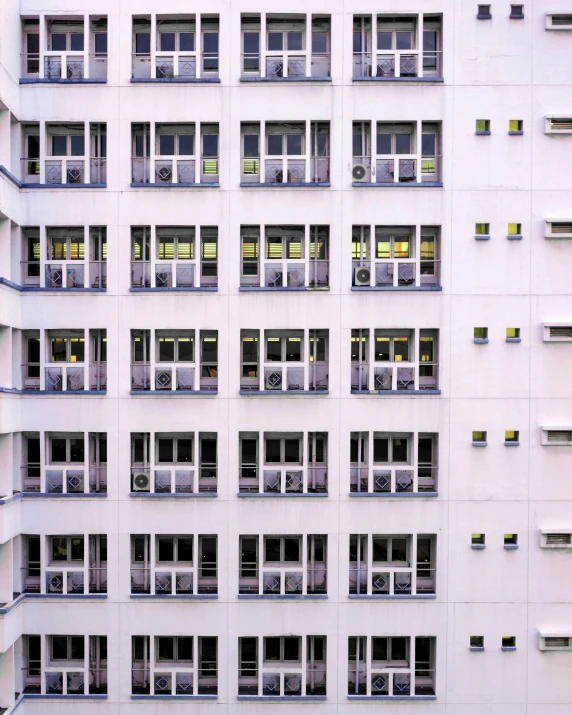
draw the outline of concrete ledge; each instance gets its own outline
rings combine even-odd
[[[437,492],[350,492],[349,497],[357,497],[396,498],[423,498],[427,497],[429,498],[438,497],[439,493]]]
[[[218,696],[216,695],[131,695],[131,700],[217,700]]]
[[[478,136],[489,136],[491,135],[491,131],[489,130],[486,130],[482,131],[477,131],[474,133]]]
[[[240,188],[281,188],[285,189],[290,188],[290,189],[305,188],[327,188],[331,187],[331,183],[327,182],[320,183],[318,182],[296,183],[268,183],[240,182]]]
[[[174,77],[172,78],[131,78],[129,83],[144,84],[200,84],[221,84],[221,78],[188,78]]]
[[[107,84],[107,78],[84,78],[72,79],[64,78],[50,79],[42,78],[44,79],[36,78],[19,78],[19,85],[40,84],[62,84],[66,85],[97,84]]]
[[[489,343],[489,339],[487,338],[473,338],[473,342],[476,344],[487,344]]]
[[[190,498],[214,498],[218,497],[218,493],[214,492],[188,493],[154,493],[141,491],[139,492],[130,492],[128,496],[136,498],[146,498],[150,499],[161,498],[174,498],[178,499],[183,498],[189,499]]]
[[[76,390],[57,391],[35,390],[26,390],[14,388],[8,388],[0,387],[0,393],[9,393],[21,395],[48,395],[57,397],[70,395],[77,396],[95,395],[102,396],[106,396],[108,391]]]
[[[22,184],[5,166],[1,165],[0,166],[0,174],[4,175],[7,179],[11,181],[16,187],[21,188]]]
[[[474,236],[475,240],[482,241],[487,241],[491,239],[490,234],[479,234]]]
[[[486,648],[482,647],[470,646],[469,649],[472,652],[484,652]]]
[[[167,287],[163,288],[155,287],[129,288],[129,292],[134,293],[150,293],[157,292],[161,293],[170,292],[217,292],[219,287],[213,286],[204,287]]]
[[[511,136],[520,136],[524,134],[524,131],[522,130],[517,130],[513,131],[509,130],[508,134]]]
[[[243,389],[239,390],[239,395],[250,396],[279,396],[277,397],[286,396],[318,396],[329,395],[329,390],[310,391],[298,390],[244,390]]]
[[[421,182],[423,183],[411,182],[377,183],[371,182],[352,182],[352,187],[359,188],[384,188],[388,189],[393,188],[443,188],[443,182]]]
[[[243,600],[313,600],[328,599],[328,594],[293,594],[289,595],[285,594],[238,594],[238,599]]]
[[[33,286],[22,286],[7,279],[0,276],[0,284],[5,285],[20,292],[46,292],[58,294],[67,293],[80,293],[84,292],[99,293],[107,292],[107,288],[56,288]]]
[[[507,550],[517,550],[519,547],[519,545],[517,544],[504,544],[504,549]]]
[[[238,701],[255,701],[267,703],[278,702],[288,702],[292,703],[305,702],[326,701],[328,697],[324,695],[304,696],[303,695],[297,696],[294,695],[290,696],[256,696],[238,695],[237,697]]]
[[[471,443],[473,447],[480,448],[482,448],[487,447],[488,443],[489,442],[483,441],[474,441]]]
[[[519,343],[521,342],[521,338],[507,338],[506,337],[505,342],[510,343]]]
[[[39,700],[47,700],[51,701],[56,700],[64,701],[71,700],[106,700],[109,696],[105,694],[65,695],[58,694],[24,694],[22,699]]]
[[[178,188],[220,188],[220,183],[146,183],[132,182],[129,187],[136,188],[159,188],[163,189]]]
[[[365,390],[351,389],[351,394],[364,395],[373,395],[377,396],[392,395],[410,396],[415,395],[441,395],[441,390],[436,389],[414,390]]]
[[[442,286],[352,286],[350,290],[358,292],[379,291],[407,291],[412,292],[416,291],[429,292],[438,292],[442,291]]]
[[[507,239],[510,240],[515,240],[520,241],[518,240],[523,240],[523,235],[521,234],[514,234],[510,235],[507,235]]]
[[[419,701],[423,700],[428,701],[438,699],[433,695],[411,695],[389,696],[379,695],[375,696],[353,695],[347,695],[348,700],[373,700],[377,702],[385,702],[390,703],[397,700],[402,701]]]
[[[109,495],[105,493],[48,493],[24,492],[5,497],[0,499],[0,506],[15,500],[22,498],[105,498]]]
[[[24,189],[98,189],[107,188],[107,183],[75,184],[57,184],[21,183],[21,188]],[[70,697],[69,695],[64,697]]]
[[[207,396],[211,395],[214,396],[218,395],[218,390],[200,390],[196,391],[188,390],[130,390],[130,395],[143,396],[167,396],[171,397],[176,396]]]
[[[483,550],[486,548],[486,544],[471,544],[471,548],[474,550]]]
[[[314,77],[278,77],[274,78],[264,77],[243,77],[239,78],[241,83],[283,83],[318,82],[332,82],[332,78],[330,76]]]
[[[436,599],[436,594],[417,594],[405,595],[373,594],[369,595],[355,594],[349,594],[347,598],[361,600],[425,600]]]
[[[242,492],[238,492],[237,496],[241,498],[317,498],[326,498],[330,495],[327,493],[264,493]]]
[[[501,649],[501,651],[506,652],[516,651],[517,650],[516,646],[502,646]]]
[[[520,446],[520,442],[518,441],[505,441],[504,444],[504,446],[509,447],[518,447]]]
[[[158,601],[171,600],[215,600],[219,598],[218,594],[165,594],[161,595],[153,594],[130,594],[130,599],[139,599],[146,600],[153,599]]]
[[[301,292],[319,290],[321,289],[317,288],[312,288],[304,286],[298,287],[272,287],[250,286],[242,286],[239,288],[239,292],[263,292],[270,291],[275,292],[279,291],[288,292]],[[329,290],[329,288],[323,288],[320,290]]]
[[[352,82],[386,82],[409,83],[442,83],[445,81],[443,77],[362,77],[352,76]]]

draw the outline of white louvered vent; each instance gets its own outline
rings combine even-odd
[[[567,637],[547,637],[544,639],[545,647],[548,648],[569,648],[571,639]]]
[[[549,30],[569,31],[572,30],[572,14],[564,14],[548,13],[546,16],[546,29]]]
[[[545,536],[545,542],[546,546],[568,546],[572,544],[572,534],[566,533],[546,533]]]
[[[565,442],[563,441],[572,442],[572,431],[547,430],[547,440],[550,442]]]
[[[568,342],[572,341],[572,320],[570,323],[560,322],[556,322],[544,323],[543,328],[543,338],[544,342]]]
[[[572,326],[550,326],[549,331],[550,337],[572,337]]]
[[[546,225],[545,238],[560,239],[572,239],[572,219],[562,218],[564,219],[554,220],[546,219]]]
[[[565,135],[572,134],[572,116],[553,115],[546,117],[545,133],[556,135]]]

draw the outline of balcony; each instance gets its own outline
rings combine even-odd
[[[219,25],[218,16],[186,14],[184,15],[158,15],[134,16],[133,24],[132,82],[207,82],[219,82]]]
[[[157,433],[152,441],[150,433],[133,433],[131,437],[132,456],[131,471],[131,496],[155,495],[212,496],[217,494],[217,433],[171,433],[167,434]],[[152,469],[149,464],[154,464]]]
[[[327,677],[326,654],[326,636],[294,636],[253,637],[239,637],[238,700],[249,700],[263,698],[271,698],[289,700],[297,698],[325,700]],[[304,639],[305,650],[301,650]]]
[[[93,392],[105,393],[107,388],[106,376],[107,340],[105,330],[88,330],[89,364],[85,364],[85,331],[78,330],[57,331],[53,330],[25,331],[23,343],[22,392],[74,394]]]
[[[68,697],[87,695],[104,697],[107,693],[107,636],[23,635],[24,644],[20,645],[19,652],[24,652],[22,673],[24,694]]]
[[[329,371],[328,362],[328,330],[264,330],[264,351],[261,362],[259,344],[260,330],[241,330],[242,372],[240,387],[241,393],[250,394],[258,393],[272,395],[299,393],[310,393],[315,394],[327,392]]]
[[[241,186],[246,188],[254,186],[277,187],[320,186],[330,186],[329,143],[330,128],[328,122],[307,121],[305,122],[273,123],[266,122],[254,123],[243,123],[241,129],[242,152],[241,165]]]
[[[327,457],[327,433],[307,432],[307,438],[304,434],[295,432],[273,433],[240,432],[240,454],[239,495],[295,496],[310,495],[327,495],[327,480],[328,476]],[[307,442],[308,456],[307,464],[303,458],[303,445]]]
[[[83,227],[72,227],[52,228],[48,227],[46,231],[44,250],[42,250],[43,239],[38,228],[22,228],[22,255],[20,284],[27,290],[107,290],[107,246],[106,227],[90,227],[87,250]]]
[[[241,82],[272,81],[331,81],[330,62],[330,16],[302,15],[289,15],[285,17],[272,14],[264,15],[242,15],[242,53]]]
[[[20,181],[23,188],[55,187],[60,188],[105,188],[107,179],[106,174],[107,166],[106,162],[107,148],[106,124],[84,122],[65,125],[43,122],[39,124],[22,124],[22,152]]]
[[[348,696],[352,699],[373,698],[435,700],[435,660],[436,638],[429,636],[354,636],[348,638]]]
[[[219,130],[217,124],[162,124],[151,122],[144,124],[132,124],[132,187],[150,186],[157,187],[219,187]]]
[[[192,696],[215,699],[218,691],[217,637],[185,636],[132,636],[132,699],[144,698],[148,696]]]
[[[373,341],[370,341],[370,331],[366,329],[353,329],[351,336],[351,391],[355,394],[363,393],[380,395],[389,394],[440,394],[438,379],[438,330],[413,329],[397,330],[388,330],[380,329],[373,331]],[[418,345],[418,353],[413,349]]]
[[[353,226],[352,231],[352,290],[441,290],[440,279],[440,227],[432,226],[404,226],[400,227],[378,226]]]
[[[440,150],[441,122],[416,122],[379,122],[372,128],[370,122],[353,122],[353,145],[352,186],[357,187],[373,186],[384,187],[442,187],[442,171]],[[375,151],[371,144],[375,137]],[[372,131],[376,131],[376,137],[371,136]]]
[[[107,591],[107,539],[106,535],[72,536],[50,536],[46,538],[47,544],[44,552],[40,544],[43,537],[30,535],[25,536],[26,556],[25,566],[21,570],[21,582],[18,589],[23,593],[38,593],[52,596],[63,595],[68,596],[90,594],[106,595]],[[46,562],[42,566],[42,557]]]
[[[239,597],[260,597],[283,598],[327,596],[327,535],[305,535],[303,536],[240,536]]]
[[[217,331],[199,331],[199,349],[195,352],[195,331],[154,331],[154,351],[150,351],[151,337],[151,330],[132,330],[131,394],[153,393],[151,394],[203,393],[216,394],[218,387],[218,352]]]
[[[436,535],[355,535],[350,535],[349,558],[349,597],[376,598],[407,598],[434,597],[436,592],[436,570],[435,565]]]
[[[131,596],[188,597],[194,596],[207,597],[216,597],[218,590],[217,565],[217,537],[202,535],[159,535],[154,537],[150,535],[132,535],[131,540]]]
[[[405,16],[380,15],[354,16],[353,33],[353,81],[375,80],[384,81],[443,82],[442,69],[442,16],[424,14]]]
[[[143,226],[131,228],[132,251],[131,274],[131,291],[167,290],[217,290],[218,280],[218,228],[209,226],[201,227],[188,226],[172,227],[160,227]]]
[[[105,83],[107,79],[107,16],[89,16],[87,27],[83,16],[51,16],[40,15],[37,19],[22,19],[23,38],[22,73],[20,84],[41,83]]]
[[[264,246],[261,245],[261,228],[257,226],[242,226],[241,231],[241,240],[242,252],[240,290],[284,290],[325,289],[329,288],[329,226],[310,226],[309,231],[303,226],[264,226]]]
[[[418,433],[416,438],[414,433],[389,433],[373,432],[373,439],[369,432],[352,432],[350,447],[351,451],[350,472],[350,494],[368,496],[436,496],[438,492],[438,435],[434,433]]]

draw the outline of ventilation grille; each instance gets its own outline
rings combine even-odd
[[[551,129],[559,131],[567,131],[572,130],[572,118],[555,118],[550,120],[551,125]]]
[[[563,546],[572,544],[572,534],[559,534],[546,534],[546,546],[556,545]]]
[[[546,648],[566,648],[570,647],[570,638],[566,637],[544,637],[544,643]]]
[[[568,25],[572,26],[572,15],[552,15],[552,26],[564,26]]]
[[[555,327],[553,326],[549,328],[550,333],[550,337],[572,337],[572,326],[561,326]]]
[[[572,431],[547,430],[547,440],[550,442],[572,442]]]
[[[567,234],[572,233],[572,223],[556,222],[551,222],[551,230],[552,234]]]

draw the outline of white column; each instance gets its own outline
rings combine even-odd
[[[151,13],[150,20],[151,20],[150,41],[150,77],[155,79],[156,75],[156,64],[157,36],[157,28],[156,17],[155,13]]]
[[[371,33],[371,40],[370,44],[371,56],[371,76],[374,77],[377,75],[377,36],[378,16],[377,12],[372,14]]]
[[[265,120],[261,120],[260,123],[259,154],[260,154],[259,161],[260,164],[259,169],[259,173],[260,183],[265,183],[266,181],[265,162],[266,164],[266,146],[267,148],[266,135]],[[262,266],[262,254],[260,260]]]
[[[39,78],[42,79],[45,77],[44,65],[45,63],[45,55],[47,43],[45,14],[40,12],[39,16]]]
[[[414,228],[415,233],[413,245],[413,249],[415,257],[415,286],[421,286],[421,280],[420,278],[421,274],[421,224],[417,223],[413,228]],[[411,245],[410,250],[411,252]]]
[[[262,431],[258,433],[258,472],[259,492],[264,492],[264,471],[263,467],[264,463],[264,432]],[[262,550],[259,553],[259,567],[261,570],[262,562]]]
[[[262,12],[260,14],[260,74],[261,78],[266,77],[266,62],[267,42],[266,19],[266,13]]]
[[[311,74],[311,63],[312,53],[311,49],[312,43],[312,13],[306,13],[305,22],[306,20],[306,29],[305,36],[306,40],[305,51],[305,75],[310,78]]]
[[[197,11],[195,21],[195,38],[196,60],[196,77],[201,79],[202,75],[202,51],[203,45],[201,23],[201,14]],[[219,48],[220,51],[220,45]]]
[[[372,593],[372,580],[373,556],[372,535],[367,533],[367,586],[366,593],[370,596]]]
[[[45,369],[49,362],[49,347],[47,344],[47,338],[48,340],[47,332],[44,328],[39,330],[40,344],[40,390],[42,391],[46,389],[45,384]]]
[[[82,262],[84,270],[84,287],[88,288],[91,287],[90,270],[91,247],[90,226],[84,224],[83,228],[84,232],[84,258]],[[88,353],[86,362],[89,367],[91,353]]]
[[[302,253],[302,258],[304,265],[304,285],[309,287],[310,281],[310,242],[311,238],[310,233],[310,225],[306,223],[304,226],[304,249]],[[317,262],[314,262],[314,265],[317,266]],[[317,244],[316,247],[317,250]]]
[[[262,635],[257,638],[257,662],[258,684],[258,697],[262,696],[263,676],[262,672],[263,664],[263,658],[264,640]],[[261,562],[261,558],[259,558],[259,563]]]
[[[156,435],[154,431],[149,434],[149,452],[148,456],[150,473],[150,491],[154,493],[154,473],[156,465],[155,452],[156,452],[155,447]],[[152,373],[153,379],[152,385],[154,388],[154,369]],[[153,544],[152,549],[155,549],[154,545],[155,541],[153,536]],[[155,563],[154,557],[153,564]]]
[[[156,267],[157,245],[156,225],[154,224],[150,226],[150,252],[149,256],[150,260],[151,282],[151,287],[156,287]]]
[[[371,675],[372,667],[372,636],[370,635],[365,636],[365,649],[364,653],[366,673],[366,679],[367,687],[366,694],[371,696],[371,683],[372,679]],[[356,663],[359,661],[360,637],[357,643]]]
[[[412,574],[411,579],[411,593],[412,595],[416,594],[417,590],[417,576],[416,572],[417,566],[417,534],[412,534],[411,537],[411,554],[410,552]],[[415,478],[416,481],[416,475]]]
[[[307,643],[308,639],[306,635],[302,635],[301,638],[301,661],[302,665],[301,682],[301,690],[302,694],[306,693],[307,674],[308,666],[308,652]],[[283,695],[283,687],[281,683],[281,695]],[[282,682],[285,680],[282,678]]]
[[[420,328],[413,328],[413,338],[412,355],[409,360],[414,364],[414,390],[419,390],[419,384],[420,360],[419,347]]]
[[[84,164],[84,183],[91,183],[90,170],[90,151],[91,143],[90,124],[89,120],[84,123],[84,158],[83,156]]]
[[[304,153],[305,157],[305,174],[304,179],[305,183],[309,183],[311,179],[311,166],[312,146],[313,138],[311,132],[311,120],[307,119],[305,121],[305,140],[304,145],[305,149]]]
[[[148,157],[149,164],[149,183],[156,183],[155,178],[155,166],[156,144],[156,127],[154,121],[149,121],[149,159]],[[143,136],[144,146],[146,141]],[[153,63],[152,67],[156,66]],[[143,153],[145,154],[145,149]],[[154,58],[152,61],[154,62]]]
[[[89,79],[90,49],[90,42],[91,38],[90,25],[90,18],[89,14],[84,14],[84,49],[83,53],[84,67],[84,78]]]
[[[39,181],[42,185],[46,183],[46,169],[45,164],[46,156],[51,151],[51,147],[48,147],[48,138],[45,120],[39,120],[39,142],[40,146],[39,150],[40,174]],[[24,177],[27,174],[23,174]]]
[[[49,453],[48,442],[48,434],[45,432],[39,432],[40,460],[40,493],[46,493],[46,467]],[[44,565],[43,561],[41,565]]]
[[[193,575],[193,584],[192,593],[193,595],[197,594],[198,586],[198,581],[200,565],[199,560],[199,535],[196,533],[193,537],[193,562],[194,566]],[[198,662],[198,651],[193,651],[197,653],[197,657],[196,659]],[[198,492],[198,485],[197,490]]]
[[[41,581],[40,586],[40,593],[46,593],[46,572],[48,569],[49,552],[47,538],[44,534],[39,534],[40,566],[41,564],[40,573],[40,577]],[[25,560],[27,563],[27,554]]]
[[[373,493],[374,489],[373,468],[374,444],[374,431],[370,432],[362,433],[367,435],[367,455],[368,477],[368,491]]]

